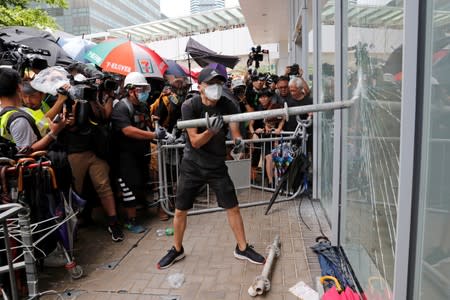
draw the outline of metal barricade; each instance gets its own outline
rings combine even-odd
[[[5,249],[0,249],[0,252],[6,252],[7,265],[3,266],[0,266],[0,274],[9,272],[11,294],[13,299],[19,299],[15,275],[15,271],[19,269],[25,268],[26,274],[28,293],[29,297],[34,297],[38,295],[38,280],[37,271],[33,254],[33,248],[32,233],[30,227],[30,211],[19,203],[13,203],[9,204],[4,204],[0,205],[0,215],[1,231],[2,235],[0,239],[3,238],[5,243]],[[12,255],[12,247],[10,242],[10,238],[20,242],[23,255],[23,261],[16,261],[22,257],[22,255],[15,258]],[[18,218],[14,218],[17,214]]]
[[[267,186],[266,165],[265,155],[270,155],[275,145],[292,141],[294,138],[303,140],[300,151],[306,155],[306,143],[308,136],[305,129],[294,134],[294,132],[282,132],[281,135],[274,135],[263,138],[242,140],[247,147],[246,155],[243,158],[234,160],[226,160],[226,164],[231,178],[234,184],[241,208],[269,204],[275,190],[275,185],[278,179],[275,175],[273,179],[274,186]],[[158,162],[158,200],[161,204],[161,206],[168,214],[173,215],[172,209],[176,194],[176,184],[180,169],[180,164],[183,150],[185,145],[181,144],[168,145],[163,142],[158,142],[157,152]],[[205,185],[204,189],[200,191],[189,214],[199,214],[220,211],[224,209],[218,207],[214,196],[210,192],[209,186]],[[303,182],[296,191],[291,191],[283,189],[280,196],[275,200],[275,203],[292,200],[307,190],[307,182]],[[258,177],[251,179],[252,169],[251,162],[257,152],[261,153],[257,169]],[[227,148],[233,145],[233,141],[227,141]]]

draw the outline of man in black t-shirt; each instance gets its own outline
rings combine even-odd
[[[175,204],[174,229],[174,245],[157,265],[158,269],[164,269],[169,267],[175,262],[185,257],[182,242],[187,220],[187,211],[193,207],[193,203],[200,187],[207,183],[215,192],[219,206],[226,209],[229,223],[237,241],[237,245],[234,251],[234,256],[239,259],[246,259],[253,263],[263,264],[266,260],[247,244],[242,217],[240,212],[234,187],[225,164],[226,150],[225,144],[226,134],[222,115],[236,114],[239,110],[232,100],[222,96],[223,83],[227,80],[213,69],[205,68],[199,74],[199,86],[200,94],[184,102],[182,106],[182,119],[186,120],[206,117],[208,124],[206,128],[187,128],[187,140],[181,165]],[[238,123],[230,123],[229,129],[237,147],[243,148]]]
[[[145,156],[150,152],[150,141],[154,139],[163,139],[166,135],[164,128],[160,127],[158,131],[153,132],[148,130],[150,117],[146,102],[149,96],[150,90],[150,86],[143,75],[137,72],[131,72],[126,77],[124,81],[124,85],[127,91],[127,97],[120,100],[114,107],[111,118],[113,127],[113,140],[115,153],[116,163],[114,167],[120,189],[122,193],[123,203],[127,213],[127,218],[124,224],[125,228],[134,233],[141,233],[145,231],[144,227],[136,223],[136,208],[137,200],[145,200],[145,187],[148,179],[149,161],[149,156]]]
[[[300,106],[309,105],[313,104],[313,101],[308,92],[306,92],[310,90],[304,87],[305,82],[299,77],[295,77],[289,81],[289,88],[290,96],[287,97],[286,100],[288,107],[295,107]],[[284,128],[285,131],[294,131],[297,125],[296,116],[289,116],[289,121],[285,123]],[[307,151],[311,156],[313,152],[313,142],[312,135],[313,133],[312,126],[307,128],[307,132],[309,136],[307,142]],[[313,116],[312,112],[300,115],[300,118],[303,120]]]
[[[295,77],[289,81],[289,89],[290,95],[285,98],[285,103],[287,103],[288,107],[294,107],[308,105],[314,104],[312,98],[306,93],[303,85],[303,81],[299,78]],[[289,131],[294,131],[297,125],[296,116],[290,116],[288,122],[285,123],[284,130]],[[305,119],[309,116],[313,117],[311,113],[299,115],[301,119]]]

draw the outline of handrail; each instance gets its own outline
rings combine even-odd
[[[21,204],[17,203],[10,203],[6,204],[1,204],[0,207],[0,216],[0,221],[7,220],[5,219],[9,218],[24,209],[24,208]]]

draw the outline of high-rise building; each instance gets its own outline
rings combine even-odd
[[[225,0],[191,0],[190,3],[190,10],[191,14],[197,13],[199,12],[213,10],[211,9],[224,8],[225,6]]]
[[[108,29],[140,24],[161,19],[160,4],[160,0],[117,0],[113,1],[101,0],[68,0],[69,9],[51,8],[47,8],[40,6],[47,10],[50,15],[55,18],[57,22],[65,32],[71,33],[75,35],[88,34],[106,31]]]

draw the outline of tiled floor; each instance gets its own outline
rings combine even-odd
[[[41,272],[39,286],[41,291],[51,289],[61,293],[65,299],[226,299],[234,300],[243,299],[252,299],[247,292],[255,277],[261,273],[263,266],[235,259],[232,253],[236,243],[228,225],[225,212],[216,212],[207,214],[189,216],[184,242],[186,258],[166,270],[157,270],[156,263],[172,245],[172,237],[156,237],[156,229],[171,226],[171,220],[167,222],[160,222],[155,214],[147,214],[148,223],[149,231],[140,235],[126,233],[126,240],[121,243],[113,243],[105,230],[100,225],[80,230],[75,253],[78,262],[84,269],[84,277],[74,281],[63,268],[46,268]],[[316,255],[309,249],[318,233],[318,227],[309,199],[302,202],[302,216],[313,232],[309,232],[299,218],[299,199],[275,204],[268,215],[264,216],[265,206],[258,206],[241,209],[248,240],[260,253],[266,253],[266,247],[273,242],[275,235],[280,234],[281,254],[275,262],[271,278],[271,290],[259,299],[298,299],[287,290],[297,282],[303,281],[315,289],[315,278],[318,274],[318,265]],[[167,278],[176,273],[184,274],[184,284],[179,288],[172,288]],[[316,201],[315,206],[324,227],[326,223],[319,205]],[[56,296],[46,296],[41,299],[56,299]]]

